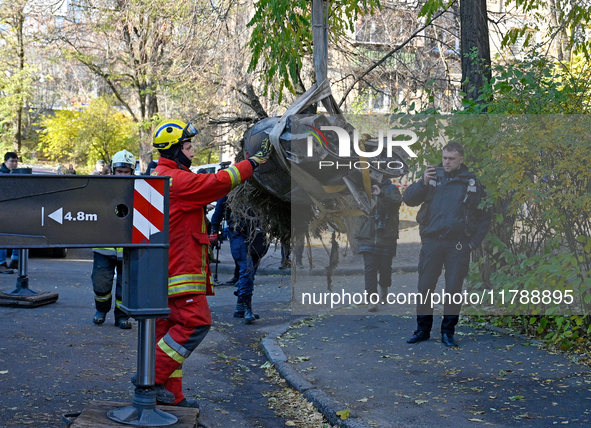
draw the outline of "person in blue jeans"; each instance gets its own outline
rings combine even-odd
[[[12,250],[11,258],[10,262],[7,262],[8,254],[9,250],[5,249],[0,249],[0,274],[12,274],[14,273],[13,269],[18,269],[18,253],[16,250]]]
[[[251,324],[260,317],[252,311],[252,298],[254,287],[254,279],[261,260],[268,250],[269,245],[266,233],[260,228],[254,227],[245,219],[230,210],[226,205],[227,195],[216,202],[216,209],[212,217],[212,233],[219,233],[222,221],[225,216],[228,226],[225,231],[230,242],[231,254],[238,268],[237,290],[234,292],[237,297],[237,302],[233,317],[238,318],[244,318],[246,324]]]
[[[11,260],[11,261],[7,263],[8,251],[11,251],[6,249],[0,249],[0,274],[12,274],[14,273],[13,269],[18,269],[18,253],[16,250],[12,250]],[[4,161],[0,167],[0,173],[9,174],[12,169],[18,168],[18,157],[17,153],[13,152],[7,152],[4,157]]]

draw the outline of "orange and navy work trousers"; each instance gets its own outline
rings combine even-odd
[[[205,293],[178,297],[169,298],[168,305],[171,311],[168,319],[156,319],[156,356],[155,379],[156,384],[164,384],[165,388],[175,395],[175,405],[184,399],[182,388],[182,364],[191,354],[206,336],[211,326],[211,315]]]

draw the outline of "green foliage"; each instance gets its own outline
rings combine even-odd
[[[493,78],[484,84],[478,99],[473,101],[466,98],[463,102],[463,114],[478,114],[484,112],[495,114],[584,114],[591,112],[589,103],[591,96],[589,80],[591,73],[588,63],[581,54],[568,66],[562,67],[557,67],[549,60],[532,51],[528,54],[524,60],[508,65],[497,64],[493,68]]]
[[[22,59],[26,48],[25,38],[31,37],[27,34],[23,35],[24,11],[26,4],[26,0],[15,0],[11,2],[0,2],[0,56],[2,60],[0,64],[0,147],[12,150],[21,150],[13,146],[15,134],[23,131],[22,126],[17,130],[15,126],[17,115],[22,114],[23,106],[32,98],[33,76],[36,70]]]
[[[85,163],[92,165],[96,160],[101,159],[110,162],[112,155],[118,151],[125,149],[137,154],[139,147],[137,126],[129,115],[121,112],[114,107],[114,99],[107,97],[99,97],[91,102],[88,106],[80,110],[72,111],[58,111],[55,116],[45,116],[41,122],[42,129],[40,139],[39,150],[52,159],[64,162]]]
[[[0,143],[4,147],[12,149],[13,134],[12,125],[18,109],[22,107],[31,96],[34,70],[32,67],[26,65],[22,70],[12,69],[4,62],[4,66],[0,66],[0,106]]]
[[[219,163],[219,149],[216,147],[212,147],[209,146],[205,147],[198,147],[195,152],[195,157],[193,158],[192,165],[204,165],[208,164]]]
[[[443,9],[448,9],[456,0],[446,0],[448,1],[440,0],[427,0],[423,5],[419,13],[418,17],[426,17],[427,22],[439,11]]]
[[[252,53],[248,71],[253,73],[259,65],[263,71],[262,79],[265,85],[265,96],[271,91],[271,95],[281,103],[283,88],[295,93],[294,84],[299,78],[299,73],[303,66],[303,60],[306,55],[311,54],[313,41],[312,30],[311,1],[306,0],[258,0],[255,5],[256,11],[248,26],[252,28],[252,33],[248,45]],[[359,16],[371,13],[381,6],[378,0],[336,0],[330,2],[330,32],[329,37],[333,40],[342,36],[348,31],[353,31],[355,23]]]

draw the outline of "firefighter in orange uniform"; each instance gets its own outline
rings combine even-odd
[[[254,169],[269,159],[273,147],[266,139],[261,150],[248,159],[216,173],[194,174],[189,169],[194,153],[190,140],[198,133],[193,125],[177,120],[166,120],[157,127],[153,135],[153,146],[159,150],[161,155],[153,175],[170,177],[169,240],[168,305],[171,311],[168,319],[158,319],[156,326],[156,360],[155,379],[158,402],[185,407],[199,407],[197,400],[185,398],[182,391],[182,364],[205,337],[210,329],[211,317],[206,295],[213,295],[208,258],[209,237],[207,233],[203,207],[225,195],[235,187],[252,176]]]

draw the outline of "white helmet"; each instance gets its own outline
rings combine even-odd
[[[135,169],[136,161],[134,155],[126,150],[123,150],[118,152],[113,156],[111,164],[111,170],[114,175],[116,167],[126,167],[131,168],[133,174]]]

